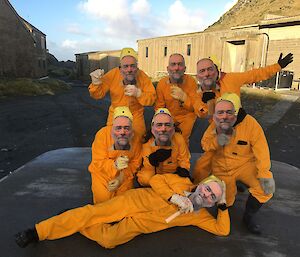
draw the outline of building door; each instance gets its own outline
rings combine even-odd
[[[222,61],[222,70],[226,72],[241,72],[245,71],[246,67],[246,53],[247,55],[245,40],[238,40],[234,41],[227,41],[224,43],[225,45],[223,52]]]

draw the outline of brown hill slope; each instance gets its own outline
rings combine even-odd
[[[284,16],[291,16],[300,15],[300,0],[284,0],[286,1],[278,0],[240,0],[216,22],[207,28],[205,31],[210,31],[217,30],[228,29],[234,26],[238,26],[257,23],[264,18],[265,14],[270,14]]]

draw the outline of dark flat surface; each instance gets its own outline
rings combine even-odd
[[[90,147],[96,133],[101,127],[105,125],[110,102],[108,97],[101,100],[95,100],[90,97],[88,92],[87,85],[79,81],[71,81],[72,89],[62,94],[30,97],[14,97],[0,100],[0,178],[5,176],[34,158],[48,151],[68,147]],[[262,112],[264,115],[264,121],[267,121],[268,129],[262,124],[268,140],[272,159],[284,162],[300,168],[300,160],[299,156],[300,142],[300,98],[291,104],[288,103],[286,97],[283,98],[284,102],[290,107],[284,112],[275,108],[268,108],[271,106],[265,106],[268,99],[264,95],[264,91],[255,90],[260,92],[260,97],[252,98],[244,98],[242,93],[242,99],[243,105],[247,112],[257,118]],[[201,152],[200,140],[208,124],[206,120],[202,119],[198,119],[194,127],[190,140],[190,148],[191,152]],[[145,110],[146,123],[149,127],[153,112],[153,108],[147,107]],[[300,91],[280,92],[294,96],[300,96]],[[278,120],[270,119],[275,116]]]
[[[262,208],[257,217],[265,231],[262,236],[255,236],[248,233],[241,223],[242,214],[247,193],[239,194],[231,211],[231,234],[227,237],[217,237],[195,227],[179,227],[147,235],[140,235],[133,240],[112,250],[107,250],[78,234],[63,239],[52,241],[45,241],[35,245],[31,245],[24,249],[19,248],[14,241],[13,235],[17,232],[33,226],[34,223],[56,214],[62,210],[83,205],[91,202],[90,179],[87,166],[90,161],[90,148],[67,148],[48,152],[38,157],[0,181],[0,219],[1,223],[0,242],[1,256],[16,257],[64,257],[122,256],[147,256],[151,257],[156,256],[160,257],[171,256],[177,257],[202,256],[261,256],[268,257],[299,256],[300,242],[299,233],[300,221],[299,217],[300,209],[300,185],[299,169],[280,162],[272,161],[272,167],[277,185],[277,191],[273,199]],[[199,154],[192,154],[194,159]]]

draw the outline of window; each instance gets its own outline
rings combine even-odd
[[[187,47],[187,56],[190,56],[191,54],[191,44],[188,44]]]
[[[146,47],[146,58],[148,58],[148,47]]]
[[[164,56],[167,56],[167,47],[165,45],[164,50]]]

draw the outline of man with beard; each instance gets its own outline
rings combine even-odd
[[[88,168],[91,174],[93,198],[94,204],[96,204],[107,200],[115,196],[123,193],[127,190],[133,188],[133,178],[141,162],[140,151],[141,153],[141,143],[139,139],[133,135],[132,122],[133,117],[128,107],[124,106],[122,107],[116,107],[114,110],[113,125],[104,127],[97,132],[95,139],[92,145],[92,160]]]
[[[174,53],[169,58],[169,63],[167,69],[169,75],[161,79],[158,84],[156,90],[157,95],[157,99],[155,105],[155,109],[162,108],[167,108],[171,113],[175,123],[179,123],[179,127],[181,131],[186,143],[188,144],[190,135],[196,118],[196,114],[194,112],[194,105],[196,101],[197,95],[197,88],[196,81],[189,75],[185,74],[186,67],[184,57],[178,53]],[[197,109],[206,108],[203,103],[201,108],[201,100],[197,102]]]
[[[217,66],[211,59],[207,58],[200,59],[197,63],[197,79],[199,83],[198,93],[203,102],[207,104],[208,113],[209,117],[214,113],[214,107],[215,99],[227,92],[235,93],[240,97],[240,90],[241,86],[245,84],[249,84],[257,82],[268,79],[274,75],[279,71],[284,68],[290,63],[293,62],[293,54],[290,53],[283,58],[281,52],[277,63],[263,68],[255,69],[248,71],[244,72],[224,73],[219,71]],[[201,106],[199,107],[195,111],[199,117],[206,117],[207,114],[205,109]]]
[[[207,176],[206,172],[210,172],[224,181],[227,189],[226,196],[227,206],[233,205],[237,191],[236,186],[236,181],[241,181],[249,187],[249,194],[244,215],[243,220],[248,229],[251,233],[258,234],[262,233],[259,227],[254,221],[254,217],[262,205],[272,197],[275,190],[275,184],[272,173],[270,170],[271,165],[268,144],[264,134],[263,130],[259,124],[253,117],[249,115],[241,108],[240,99],[235,93],[226,93],[217,99],[213,119],[214,122],[210,124],[201,141],[202,146],[205,152],[204,156],[197,161],[193,174],[195,181],[199,181],[203,177]],[[205,168],[209,156],[211,162]],[[206,162],[202,162],[203,157]]]
[[[113,198],[105,202],[95,205],[87,205],[83,207],[70,210],[36,224],[34,228],[23,231],[15,235],[15,240],[18,245],[23,248],[32,243],[45,240],[52,240],[66,237],[78,232],[90,239],[95,241],[103,247],[108,248],[113,248],[118,245],[123,244],[131,240],[139,234],[147,234],[178,226],[187,226],[191,225],[196,226],[209,232],[221,236],[225,236],[229,234],[230,230],[230,222],[227,208],[225,202],[225,184],[214,176],[206,179],[197,186],[193,185],[188,178],[182,178],[173,174],[164,174],[162,175],[155,175],[151,180],[151,188],[141,188],[130,190],[119,196]],[[217,218],[212,217],[204,207],[212,207],[216,202],[219,206]],[[182,214],[168,222],[165,220],[179,209]]]
[[[113,115],[114,109],[119,106],[128,106],[133,115],[133,126],[136,136],[140,136],[141,139],[146,130],[144,118],[144,106],[149,106],[153,105],[156,98],[155,89],[150,79],[143,71],[138,69],[137,64],[137,53],[131,48],[123,48],[120,57],[120,66],[111,70],[105,74],[103,70],[99,69],[94,71],[90,74],[92,81],[89,87],[89,91],[92,98],[96,99],[100,99],[104,98],[107,92],[110,91],[110,96],[111,104],[107,121],[108,126],[112,125]]]
[[[137,174],[139,184],[143,186],[149,186],[150,180],[155,174],[174,173],[184,177],[189,177],[190,161],[190,152],[181,134],[175,133],[174,122],[170,112],[167,108],[159,108],[154,114],[151,125],[151,138],[147,142],[143,144],[142,151],[142,161],[143,165]]]

